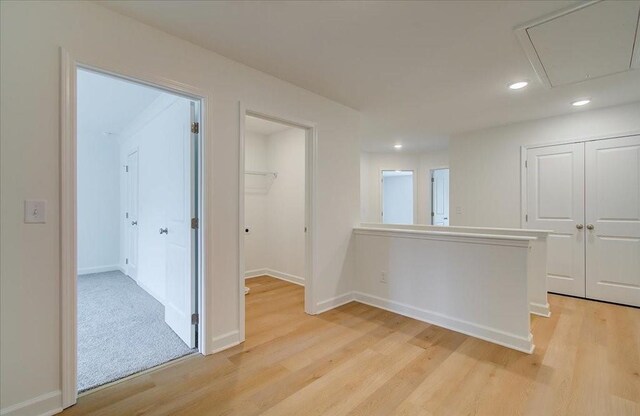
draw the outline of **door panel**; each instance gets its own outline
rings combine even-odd
[[[195,326],[191,321],[191,315],[195,311],[194,302],[195,289],[193,285],[191,265],[191,245],[192,241],[191,214],[191,137],[190,129],[191,117],[190,101],[185,100],[178,100],[174,105],[179,106],[178,110],[180,122],[172,122],[166,132],[169,138],[170,156],[166,166],[167,172],[166,201],[166,282],[165,321],[188,346],[195,348]]]
[[[127,211],[128,215],[125,219],[128,238],[127,261],[127,273],[132,279],[137,280],[138,270],[138,222],[139,212],[138,208],[139,204],[139,155],[137,150],[127,155]]]
[[[640,135],[630,137],[595,141],[586,143],[585,153],[586,167],[586,222],[591,229],[587,230],[586,251],[586,296],[590,298],[632,305],[640,307]]]
[[[432,182],[432,225],[449,226],[449,169],[438,169],[433,171]]]
[[[584,228],[580,229],[584,223],[584,144],[578,143],[529,149],[527,153],[527,228],[552,230],[548,238],[548,250],[547,285],[548,291],[583,297],[585,296],[585,267]]]

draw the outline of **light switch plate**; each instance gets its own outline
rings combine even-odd
[[[46,223],[46,201],[42,200],[25,200],[24,207],[24,223]]]

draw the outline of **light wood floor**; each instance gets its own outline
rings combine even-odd
[[[80,398],[77,405],[65,411],[63,415],[257,415],[491,415],[596,415],[601,416],[640,415],[640,309],[551,295],[552,318],[532,317],[532,328],[537,349],[532,356],[358,303],[352,303],[315,317],[303,313],[303,288],[268,277],[259,277],[248,281],[251,292],[247,297],[247,338],[244,344],[208,357],[195,356],[175,365],[134,378]]]

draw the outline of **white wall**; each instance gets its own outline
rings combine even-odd
[[[167,262],[166,235],[159,235],[159,229],[167,227],[169,215],[167,211],[170,206],[170,185],[172,180],[169,176],[169,167],[178,155],[173,153],[173,149],[177,149],[176,142],[180,143],[188,135],[190,120],[190,103],[188,99],[166,94],[162,94],[144,111],[135,119],[123,134],[119,150],[119,166],[127,165],[127,156],[137,149],[138,153],[138,244],[137,284],[163,304],[166,297],[166,272]],[[120,218],[124,218],[127,210],[127,175],[120,169],[122,203],[119,207]],[[121,235],[120,245],[123,249],[122,268],[127,271],[124,259],[129,256],[127,250],[128,246],[127,223],[131,220],[124,220]],[[175,195],[179,198],[183,195]]]
[[[40,414],[60,403],[61,374],[60,299],[60,82],[60,45],[85,62],[124,73],[144,74],[198,87],[212,97],[207,106],[209,123],[204,130],[208,152],[206,176],[207,232],[205,240],[209,265],[206,276],[207,340],[209,349],[222,348],[239,340],[238,236],[239,102],[254,110],[287,118],[309,120],[317,125],[318,138],[316,255],[314,264],[316,301],[320,306],[351,290],[350,278],[353,274],[351,231],[359,219],[359,113],[344,106],[206,50],[89,2],[50,2],[0,2],[1,153],[0,158],[1,188],[0,285],[0,407],[21,406],[28,400],[36,400],[28,409],[45,408]],[[47,224],[23,224],[23,201],[27,198],[47,199]]]
[[[304,280],[305,252],[305,131],[294,128],[270,135],[267,149],[269,170],[278,172],[278,176],[274,181],[267,198],[267,218],[269,255],[268,260],[269,269],[296,277],[300,280]]]
[[[430,224],[431,200],[431,190],[430,177],[432,169],[449,167],[449,157],[447,149],[426,153],[406,153],[402,152],[384,153],[362,153],[360,170],[361,180],[361,216],[362,222],[381,222],[380,212],[381,212],[380,176],[382,170],[414,170],[414,185],[415,189],[414,200],[417,222],[421,224]]]
[[[277,172],[277,178],[246,175],[245,210],[245,225],[251,232],[245,235],[245,269],[249,276],[267,271],[300,283],[304,281],[305,251],[305,130],[293,128],[267,136],[263,136],[253,133],[247,133],[245,146],[246,170]],[[261,189],[258,185],[268,185]]]
[[[245,175],[245,227],[249,229],[250,233],[245,235],[245,270],[249,271],[265,269],[269,261],[268,244],[267,213],[267,194],[273,182],[273,177],[250,175]],[[267,152],[267,137],[256,133],[245,132],[245,170],[264,172],[268,171]]]
[[[118,269],[120,264],[120,253],[119,249],[120,239],[120,194],[119,187],[120,165],[118,143],[114,137],[78,131],[77,158],[77,187],[78,191],[77,208],[77,230],[78,274],[101,272]]]
[[[521,236],[491,235],[490,229],[484,234],[427,230],[409,227],[402,231],[392,229],[363,227],[355,231],[357,262],[354,296],[356,300],[526,352],[531,352],[532,346],[530,335],[527,266],[529,240],[520,240]]]
[[[452,225],[480,226],[520,228],[520,147],[524,145],[543,144],[576,139],[604,136],[613,136],[617,134],[640,131],[640,102],[625,105],[589,111],[580,111],[568,115],[508,125],[454,136],[450,140],[450,219]]]

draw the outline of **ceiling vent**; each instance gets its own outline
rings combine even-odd
[[[550,88],[570,84],[640,68],[640,1],[620,1],[607,0],[586,2],[515,28],[516,35],[541,82]]]

